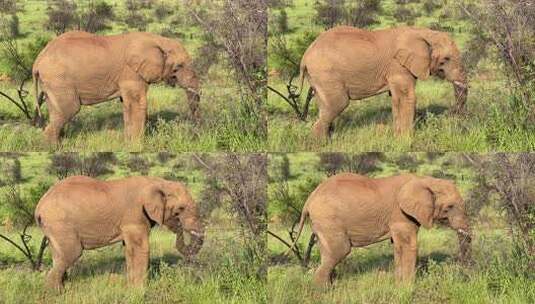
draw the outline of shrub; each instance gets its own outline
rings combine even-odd
[[[7,14],[15,14],[17,11],[17,3],[16,5],[17,0],[0,0],[0,11]]]
[[[50,38],[44,35],[39,35],[21,45],[13,39],[4,40],[1,45],[0,52],[2,56],[0,60],[5,64],[8,69],[8,76],[17,82],[21,82],[31,78],[31,68],[36,58],[40,52],[46,45],[50,39]]]
[[[16,14],[12,14],[10,19],[9,22],[9,33],[12,38],[15,38],[19,36],[20,35],[19,20],[18,16]]]
[[[410,25],[414,24],[415,19],[420,16],[419,13],[418,13],[411,9],[406,7],[400,6],[398,7],[397,7],[393,15],[394,18],[399,22],[404,22]]]
[[[430,14],[437,9],[441,7],[441,5],[435,0],[425,0],[423,3],[423,8],[426,13],[427,14],[429,15]]]
[[[52,0],[47,9],[47,13],[48,19],[45,25],[46,28],[53,31],[58,35],[64,33],[70,28],[77,24],[78,20],[76,13],[77,5],[73,1],[63,0]]]
[[[325,27],[326,28],[331,28],[338,24],[343,23],[345,19],[346,15],[345,10],[345,0],[325,0],[321,1],[316,1],[314,8],[316,10],[316,14],[314,19],[316,23]]]
[[[151,166],[150,162],[138,154],[133,154],[129,159],[127,163],[127,167],[133,172],[137,172],[141,174],[142,175],[148,175]]]
[[[141,10],[143,8],[148,8],[152,7],[152,1],[145,0],[141,1],[135,0],[126,0],[125,3],[125,7],[127,12],[124,18],[124,22],[130,27],[135,28],[140,31],[145,31],[149,21],[145,15]]]
[[[287,33],[289,32],[288,17],[286,12],[283,8],[277,16],[276,14],[276,19],[275,23],[276,23],[277,32],[282,33]]]
[[[171,15],[172,11],[172,9],[166,4],[162,2],[161,2],[157,4],[154,9],[154,15],[156,19],[160,22],[161,22],[170,15]]]
[[[533,88],[535,84],[535,38],[535,28],[531,25],[535,24],[535,6],[528,1],[504,0],[487,0],[465,3],[460,5],[465,17],[474,22],[473,34],[478,41],[468,45],[474,47],[476,52],[481,49],[492,45],[497,51],[498,58],[505,67],[505,75],[510,80],[509,91],[520,99],[524,107],[529,107],[534,114],[535,105]],[[528,117],[532,124],[535,119],[535,114]]]
[[[347,23],[350,25],[363,28],[379,23],[379,15],[382,11],[381,6],[381,0],[365,0],[363,1],[356,1],[355,5],[348,10],[346,14]]]
[[[108,22],[113,20],[114,16],[113,7],[105,2],[99,2],[95,4],[93,1],[91,1],[86,11],[80,14],[79,18],[80,22],[79,27],[88,32],[97,32],[109,28]]]
[[[84,157],[77,153],[56,153],[51,156],[51,162],[48,168],[48,172],[58,177],[58,179],[63,179],[72,175],[83,175],[92,177],[96,177],[114,172],[109,168],[109,165],[116,162],[115,155],[108,153],[95,153],[87,157]]]

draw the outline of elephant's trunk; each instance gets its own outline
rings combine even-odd
[[[471,230],[459,229],[458,228],[457,233],[459,244],[459,260],[462,264],[467,265],[471,265],[472,261],[471,249],[472,235],[470,231]]]
[[[453,84],[456,103],[452,111],[455,114],[462,114],[465,110],[465,106],[467,98],[468,90],[468,86],[466,82],[467,81],[454,81]]]
[[[190,241],[188,245],[185,244],[184,239],[184,233],[180,232],[176,234],[176,239],[175,246],[178,251],[185,256],[189,257],[195,255],[199,252],[202,247],[204,239],[204,233],[200,232],[191,231],[187,233],[190,235]]]
[[[190,88],[186,88],[186,92],[192,120],[196,122],[200,120],[199,105],[200,99],[200,95],[198,86],[196,87]]]

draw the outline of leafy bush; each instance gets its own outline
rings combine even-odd
[[[282,33],[287,33],[289,32],[288,17],[288,16],[285,10],[284,9],[280,11],[280,12],[276,17],[275,21],[276,27],[277,32]]]
[[[17,11],[17,0],[0,0],[0,11],[7,14],[15,14]]]
[[[109,28],[108,22],[113,20],[114,16],[113,7],[105,2],[99,2],[95,3],[91,1],[86,11],[81,13],[79,19],[79,27],[85,31],[90,32],[97,32]]]
[[[36,58],[40,52],[46,45],[50,38],[44,35],[40,35],[20,45],[14,40],[7,40],[3,41],[0,48],[0,52],[2,56],[0,59],[8,69],[8,76],[15,81],[23,81],[31,78],[31,68]]]
[[[47,13],[48,19],[45,25],[46,28],[53,31],[58,35],[64,33],[69,29],[76,25],[78,20],[76,12],[77,6],[73,1],[63,0],[52,0],[47,9]]]
[[[127,163],[127,167],[133,172],[136,172],[142,175],[148,175],[151,165],[149,161],[142,156],[138,154],[133,154],[129,159]]]
[[[48,168],[48,172],[58,177],[60,180],[72,175],[83,175],[92,177],[96,177],[114,172],[110,169],[110,165],[116,162],[115,156],[110,153],[95,153],[87,157],[84,157],[77,153],[56,153],[51,156],[51,162]]]
[[[154,7],[154,15],[158,21],[162,22],[162,21],[170,15],[171,15],[173,11],[166,3],[160,2]]]
[[[435,0],[424,0],[423,4],[423,8],[426,13],[427,14],[429,15],[430,14],[437,9],[441,7],[441,5]]]
[[[20,35],[19,20],[18,16],[15,14],[13,14],[9,20],[9,26],[8,24],[9,29],[9,33],[12,38],[16,38]]]
[[[299,67],[302,56],[311,43],[316,39],[319,34],[318,32],[306,31],[300,36],[289,41],[287,39],[284,35],[276,35],[271,38],[269,46],[270,67],[274,68],[283,78],[288,79],[299,74]]]
[[[314,19],[316,23],[325,27],[326,28],[331,28],[338,24],[343,23],[346,16],[345,9],[345,0],[324,0],[322,1],[316,1],[314,7],[316,11],[316,15]]]
[[[408,24],[409,25],[413,25],[416,18],[420,16],[420,14],[413,10],[409,8],[401,6],[398,6],[395,11],[393,15],[394,18],[399,22],[404,22]]]
[[[382,11],[381,6],[381,0],[365,0],[363,1],[356,1],[355,5],[349,8],[346,14],[347,23],[350,25],[362,28],[368,27],[375,24],[379,24],[379,15]]]

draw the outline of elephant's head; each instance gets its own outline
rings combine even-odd
[[[143,206],[145,212],[150,219],[161,225],[164,225],[177,234],[176,241],[176,248],[183,254],[187,256],[194,255],[201,249],[204,238],[204,230],[200,218],[197,206],[186,187],[180,183],[157,179],[150,184],[147,196],[144,201]],[[190,244],[185,246],[183,232],[190,234]]]
[[[161,36],[159,43],[165,54],[165,62],[163,72],[163,78],[169,85],[173,86],[178,85],[186,90],[187,97],[190,105],[197,105],[200,99],[200,86],[199,79],[193,67],[192,60],[188,53],[180,43],[174,40],[162,37]],[[193,115],[197,115],[195,108]]]
[[[468,90],[466,75],[463,67],[460,53],[455,43],[447,33],[429,30],[428,29],[406,28],[398,35],[398,44],[395,58],[416,77],[423,80],[427,79],[430,75],[439,77],[447,80],[453,83],[456,99],[455,111],[461,111],[466,101]]]
[[[398,202],[402,212],[409,217],[413,219],[426,228],[431,228],[434,222],[444,223],[456,231],[459,239],[460,251],[460,259],[467,262],[470,258],[470,252],[471,232],[468,218],[465,211],[464,201],[454,183],[448,180],[439,179],[427,177],[423,178],[415,177],[402,186],[398,194]]]
[[[151,83],[163,81],[172,86],[178,85],[186,91],[188,102],[192,110],[194,116],[199,115],[196,112],[200,98],[200,81],[193,67],[192,60],[185,48],[179,42],[175,40],[152,34],[148,34],[150,38],[147,43],[136,42],[142,45],[141,47],[134,47],[130,50],[128,63],[147,83]]]

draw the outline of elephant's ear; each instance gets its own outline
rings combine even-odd
[[[163,79],[164,64],[166,60],[166,55],[157,45],[153,44],[147,47],[135,47],[129,51],[129,57],[127,61],[127,65],[141,77],[145,82],[150,83],[158,82]]]
[[[157,42],[159,48],[163,55],[164,59],[162,73],[162,78],[166,78],[170,76],[173,70],[178,63],[179,65],[177,54],[174,54],[177,52],[176,45],[177,43],[167,38],[163,37],[158,37]]]
[[[143,208],[146,213],[150,219],[161,225],[165,222],[166,199],[166,195],[160,187],[156,186],[151,186],[143,196],[142,200]]]
[[[429,44],[422,37],[415,33],[404,33],[399,37],[398,44],[398,49],[395,58],[400,64],[406,68],[416,77],[421,80],[424,80],[428,78],[430,74],[431,58],[431,52]]]
[[[424,179],[419,178],[415,178],[407,183],[399,190],[398,197],[399,206],[403,212],[412,217],[423,226],[428,229],[432,227],[434,215],[434,195]]]

